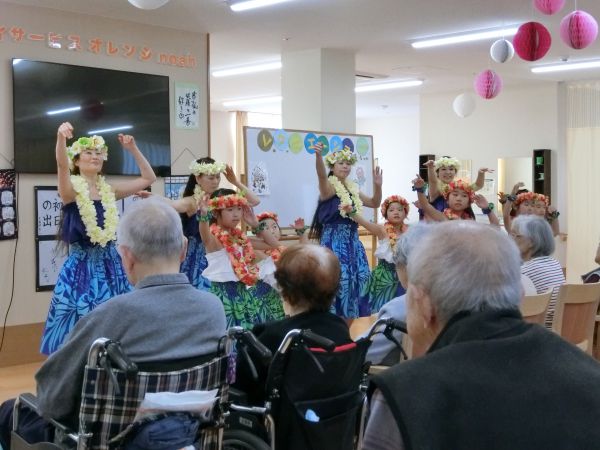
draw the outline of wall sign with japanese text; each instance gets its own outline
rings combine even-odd
[[[189,83],[183,83],[175,82],[175,120],[176,128],[185,129],[199,129],[199,89],[197,85]]]

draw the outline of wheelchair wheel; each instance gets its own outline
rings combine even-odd
[[[269,450],[272,448],[267,443],[255,435],[243,430],[225,430],[223,436],[223,450]]]

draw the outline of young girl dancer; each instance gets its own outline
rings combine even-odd
[[[510,233],[512,229],[512,220],[519,215],[524,215],[533,214],[545,218],[551,226],[554,236],[557,236],[560,232],[558,220],[559,214],[555,207],[549,204],[549,199],[544,195],[531,192],[524,190],[520,190],[525,184],[521,182],[514,185],[511,195],[501,196],[500,201],[503,205],[503,210],[504,228]]]
[[[325,159],[330,170],[327,172],[321,153],[322,147],[318,144],[315,148],[316,171],[319,185],[319,202],[314,217],[309,238],[318,240],[320,244],[331,249],[340,261],[341,273],[340,285],[334,305],[335,313],[351,322],[354,318],[370,315],[368,296],[364,293],[370,273],[365,250],[359,239],[357,223],[348,216],[361,213],[363,205],[374,208],[380,207],[381,198],[382,172],[378,166],[374,172],[374,193],[371,198],[359,191],[357,184],[348,179],[352,166],[356,161],[356,155],[348,149],[328,154]],[[346,207],[351,207],[351,213],[347,212]]]
[[[280,243],[281,235],[281,230],[278,221],[278,215],[270,210],[257,215],[258,227],[254,230],[257,236],[249,238],[255,249],[263,252],[267,257],[271,257],[275,263],[278,261],[282,253],[286,247]],[[299,237],[299,243],[308,243],[308,237],[306,232],[307,228],[304,224],[304,219],[298,218],[291,226]]]
[[[476,195],[471,185],[461,179],[450,182],[443,192],[443,194],[448,206],[443,212],[439,211],[428,202],[424,192],[425,181],[418,175],[413,181],[413,190],[418,193],[418,201],[423,207],[425,213],[432,219],[436,221],[455,220],[475,220],[475,215],[471,206],[474,203],[481,208],[483,213],[488,216],[490,224],[495,225],[499,225],[499,221],[493,210],[493,204],[489,203],[486,198],[481,195]]]
[[[212,282],[210,291],[219,297],[223,303],[229,326],[241,326],[250,330],[255,324],[283,318],[284,314],[281,300],[277,291],[263,280],[274,273],[275,267],[272,258],[266,258],[259,262],[250,241],[238,226],[242,219],[250,226],[257,227],[258,223],[245,197],[229,189],[217,189],[211,196],[210,200],[198,199],[199,231],[205,246],[208,265],[202,275]]]
[[[191,173],[188,179],[182,198],[171,202],[174,208],[180,213],[184,233],[188,240],[187,254],[179,270],[187,275],[192,285],[201,290],[208,290],[210,286],[210,281],[201,275],[207,266],[206,251],[199,233],[199,224],[196,213],[197,207],[197,200],[205,194],[210,196],[219,186],[221,179],[221,174],[224,174],[226,179],[241,192],[245,192],[247,201],[251,207],[260,203],[259,198],[238,180],[230,166],[209,157],[205,157],[191,162],[189,168]]]
[[[133,136],[119,134],[118,139],[125,150],[131,153],[140,169],[141,176],[135,179],[109,185],[102,174],[103,162],[107,159],[108,149],[101,136],[81,137],[67,148],[66,141],[73,137],[73,126],[65,121],[57,130],[56,155],[58,174],[58,191],[63,203],[60,238],[69,245],[69,255],[60,272],[55,286],[41,343],[41,353],[49,355],[59,348],[79,318],[110,298],[129,291],[131,287],[127,280],[114,242],[118,220],[117,200],[133,194],[151,185],[156,179],[153,170],[136,145]]]
[[[429,202],[439,211],[444,211],[448,206],[443,193],[449,183],[454,180],[460,167],[460,163],[457,159],[448,157],[442,157],[437,160],[429,160],[423,165],[428,168],[429,196]],[[479,169],[477,178],[475,182],[471,187],[474,192],[483,188],[485,181],[485,173],[490,173],[494,170],[486,168]]]
[[[409,205],[406,199],[397,195],[393,195],[385,199],[381,207],[381,213],[386,221],[383,225],[370,222],[361,215],[351,216],[356,222],[364,227],[378,238],[379,242],[375,255],[378,259],[378,264],[371,273],[366,289],[372,313],[377,313],[388,301],[405,293],[404,289],[400,284],[393,259],[393,254],[396,243],[399,238],[409,227],[404,223],[409,211]]]

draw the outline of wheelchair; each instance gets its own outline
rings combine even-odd
[[[37,403],[33,394],[22,394],[15,400],[11,438],[11,450],[51,450],[62,449],[95,450],[126,449],[144,426],[152,426],[173,417],[182,415],[195,421],[193,442],[188,443],[194,448],[208,450],[220,450],[223,446],[223,433],[228,401],[229,379],[233,369],[230,365],[234,341],[248,342],[255,347],[257,342],[250,332],[234,326],[222,340],[218,354],[193,359],[202,362],[189,367],[163,371],[171,363],[162,363],[163,368],[158,371],[153,369],[154,364],[134,363],[123,352],[118,342],[100,338],[93,343],[88,353],[83,379],[78,426],[73,429],[56,420],[49,421],[54,428],[54,442],[29,444],[18,434],[19,412],[23,406],[37,412]],[[147,393],[168,392],[179,393],[187,391],[204,391],[217,389],[217,394],[208,414],[198,414],[179,412],[160,412],[142,420],[135,420],[139,406]],[[250,449],[263,447],[243,446]]]

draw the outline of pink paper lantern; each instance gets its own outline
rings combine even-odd
[[[541,24],[537,22],[529,22],[520,26],[513,39],[513,45],[516,52],[521,58],[527,61],[534,61],[542,58],[549,50],[551,43],[551,36],[548,30]]]
[[[560,35],[562,40],[570,47],[574,49],[582,49],[594,42],[598,34],[598,25],[594,17],[584,11],[576,10],[564,17],[560,24]]]
[[[565,0],[534,0],[534,5],[537,10],[547,15],[551,15],[562,9],[565,4]]]
[[[500,77],[497,73],[492,70],[484,70],[475,77],[474,84],[474,88],[477,94],[481,97],[485,99],[492,99],[496,97],[500,92],[502,88],[502,81]]]

